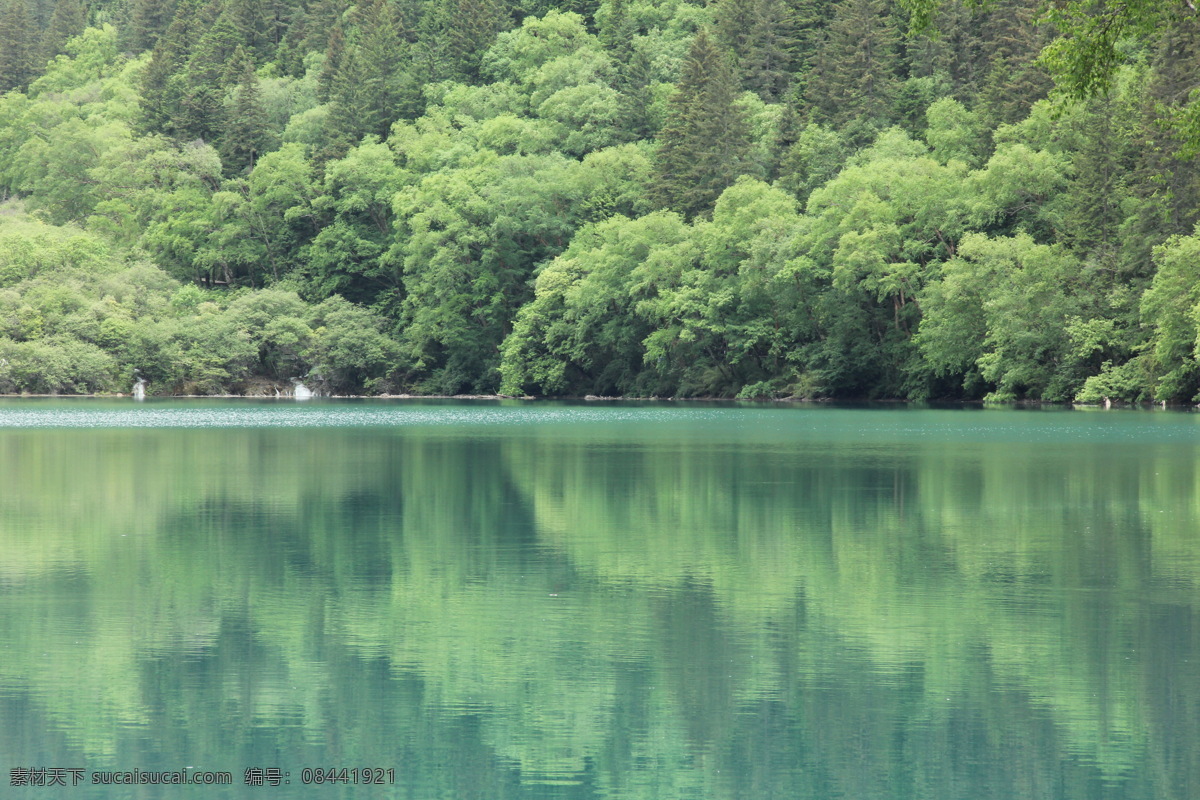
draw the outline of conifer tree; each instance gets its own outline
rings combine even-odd
[[[823,38],[828,21],[832,15],[832,0],[789,0],[787,6],[792,27],[793,43],[791,55],[795,71],[802,74],[808,71]]]
[[[706,29],[701,29],[696,35],[683,68],[676,92],[672,98],[669,116],[660,134],[654,194],[661,204],[679,211],[690,218],[709,213],[718,195],[746,171],[749,143],[749,131],[742,111],[736,104],[736,90],[730,68],[721,50]]]
[[[304,59],[305,53],[304,44],[307,37],[308,15],[303,7],[298,7],[291,16],[286,30],[276,52],[276,61],[283,73],[298,78],[304,75]]]
[[[805,94],[815,121],[828,121],[840,129],[854,121],[864,128],[886,124],[898,82],[896,75],[896,48],[898,37],[884,0],[842,0],[837,5],[825,39],[817,54]]]
[[[263,10],[268,57],[274,57],[283,41],[293,19],[296,15],[305,13],[303,7],[288,0],[266,0]]]
[[[617,64],[615,88],[622,94],[620,102],[622,125],[622,129],[633,141],[652,138],[655,134],[655,127],[651,112],[654,96],[652,85],[652,66],[649,54],[644,50],[637,50],[630,55],[628,62]]]
[[[1150,174],[1147,187],[1155,196],[1157,210],[1168,233],[1186,235],[1191,233],[1200,219],[1200,160],[1195,153],[1195,140],[1188,141],[1187,130],[1171,124],[1169,114],[1189,102],[1200,83],[1200,15],[1174,20],[1160,31],[1151,56],[1152,78],[1148,84],[1142,147]]]
[[[240,78],[233,60],[241,44],[236,15],[229,6],[222,10],[192,51],[186,67],[179,76],[184,84],[177,124],[179,135],[186,138],[199,138],[209,142],[220,141],[224,122],[224,98],[227,88]],[[220,7],[219,0],[214,0],[205,10],[205,17]]]
[[[460,73],[469,81],[477,81],[480,77],[480,63],[483,53],[492,45],[498,33],[505,29],[509,21],[507,11],[501,0],[457,0],[457,13],[450,44],[451,52],[456,59]]]
[[[633,38],[636,32],[635,27],[629,15],[628,0],[610,0],[607,16],[598,24],[598,37],[604,49],[618,65],[628,63],[633,53]]]
[[[301,48],[303,52],[323,51],[327,50],[333,30],[341,25],[343,12],[345,11],[345,0],[319,0],[306,6],[305,13],[306,20],[305,27],[305,36]]]
[[[262,153],[266,151],[269,143],[268,127],[264,110],[261,103],[260,87],[252,59],[243,48],[239,48],[234,57],[233,61],[241,75],[234,93],[234,102],[223,135],[220,151],[227,172],[233,174],[249,171]]]
[[[49,24],[41,43],[41,61],[45,62],[64,52],[67,41],[83,32],[86,24],[86,11],[81,0],[60,0],[56,5]]]
[[[176,9],[175,0],[134,0],[131,17],[129,42],[132,48],[139,52],[153,48],[171,25]]]
[[[1072,201],[1065,221],[1066,232],[1076,247],[1089,249],[1092,253],[1102,258],[1115,249],[1119,227],[1123,221],[1122,204],[1128,195],[1126,182],[1136,163],[1129,138],[1120,135],[1123,109],[1110,97],[1092,99],[1087,105],[1085,114],[1078,124],[1072,162],[1074,167],[1069,195]]]
[[[430,83],[443,80],[454,75],[455,71],[450,52],[450,37],[449,32],[454,23],[454,8],[449,0],[440,0],[429,4],[421,17],[416,30],[416,41],[413,47],[414,66],[421,82]]]
[[[35,52],[33,46],[32,23],[24,0],[11,0],[0,16],[0,93],[15,89],[24,89],[35,74]]]
[[[188,33],[195,9],[195,3],[184,2],[178,10],[168,30],[154,45],[151,58],[142,76],[141,93],[141,128],[146,131],[173,132],[173,121],[179,106],[179,97],[174,90],[179,83],[172,84],[172,79],[187,57]]]
[[[239,45],[246,48],[255,59],[264,60],[274,56],[275,35],[274,4],[268,0],[236,0],[228,3],[222,16],[228,15],[228,21],[235,32]]]
[[[991,127],[1018,122],[1027,116],[1033,103],[1046,96],[1053,83],[1049,75],[1035,60],[1045,43],[1034,21],[1036,9],[1032,0],[1001,0],[987,10],[981,28],[981,55],[985,64],[979,98],[986,123]]]
[[[776,102],[782,97],[788,83],[796,40],[794,12],[781,0],[718,0],[714,10],[714,35],[732,54],[732,66],[740,87],[755,92],[768,102]]]
[[[427,82],[454,78],[470,83],[479,82],[482,55],[511,20],[501,0],[434,0],[426,10],[420,24],[418,56],[422,66],[422,79]]]
[[[332,99],[334,85],[339,75],[343,73],[347,47],[346,37],[342,26],[339,22],[333,26],[328,35],[324,62],[321,74],[318,76],[317,99],[324,104]]]
[[[358,68],[362,77],[362,84],[359,88],[365,117],[362,121],[363,130],[385,139],[393,122],[402,116],[414,114],[416,88],[407,69],[408,63],[407,43],[402,38],[400,21],[397,17],[393,5],[385,0],[374,0],[365,10],[359,22]]]
[[[741,62],[753,47],[751,38],[759,0],[718,0],[713,7],[713,33],[717,41],[732,54],[732,67],[735,73],[740,71]]]
[[[654,134],[650,111],[654,99],[651,87],[652,75],[652,63],[647,53],[634,47],[634,39],[638,32],[629,14],[628,0],[611,0],[606,8],[607,14],[597,18],[598,37],[605,51],[613,61],[614,69],[613,88],[620,92],[622,132],[632,140],[651,138]]]
[[[750,46],[741,59],[739,69],[743,88],[755,92],[766,102],[778,102],[785,94],[793,67],[793,55],[796,45],[794,20],[789,9],[783,0],[757,0],[754,6],[749,39]]]

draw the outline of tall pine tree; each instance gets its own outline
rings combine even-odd
[[[267,120],[261,101],[261,92],[253,61],[245,50],[239,46],[233,60],[240,75],[237,87],[234,91],[233,105],[228,115],[228,121],[222,134],[220,153],[227,173],[236,174],[249,171],[260,156],[268,149],[269,141]]]
[[[237,83],[241,77],[233,58],[241,46],[237,14],[233,9],[236,3],[222,8],[219,0],[213,0],[205,11],[205,18],[217,11],[217,18],[202,36],[193,50],[186,66],[177,77],[183,82],[183,88],[177,124],[179,136],[186,138],[199,138],[209,142],[220,141],[225,122],[224,98],[229,87]]]
[[[668,118],[660,134],[654,194],[661,204],[681,212],[689,218],[707,214],[722,191],[748,169],[749,131],[743,112],[736,103],[737,91],[730,68],[721,49],[706,29],[701,29],[695,37],[671,102]]]
[[[861,137],[887,124],[898,83],[896,72],[898,35],[884,0],[842,0],[837,5],[825,38],[817,54],[806,87],[805,98],[810,105],[811,118],[815,121],[831,123],[837,129],[853,124]]]
[[[171,80],[187,58],[191,31],[197,8],[196,0],[184,0],[178,9],[166,33],[155,42],[150,60],[142,75],[141,90],[141,128],[146,132],[155,131],[172,134],[174,116],[178,113],[179,97]]]
[[[171,24],[176,8],[175,0],[134,0],[132,10],[129,38],[131,47],[138,52],[154,48]]]
[[[0,93],[15,89],[24,89],[35,75],[36,52],[34,47],[36,39],[33,35],[33,24],[24,0],[11,0],[0,16]]]
[[[65,46],[68,40],[82,33],[86,24],[86,11],[81,0],[58,0],[41,43],[41,62],[46,62],[65,51]]]
[[[402,22],[397,13],[397,7],[386,0],[374,0],[363,12],[359,21],[358,63],[362,79],[360,90],[365,117],[362,121],[363,130],[385,139],[393,122],[402,117],[414,116],[418,109],[417,96],[419,91],[411,75],[407,43],[402,34]]]

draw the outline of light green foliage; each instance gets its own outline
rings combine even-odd
[[[350,151],[345,158],[331,163],[327,168],[323,190],[311,203],[311,213],[322,215],[327,221],[313,239],[307,252],[308,264],[304,270],[311,295],[323,298],[335,293],[357,302],[376,303],[383,297],[395,298],[400,289],[399,274],[382,258],[392,244],[394,231],[393,197],[408,180],[406,173],[397,166],[394,154],[388,146],[367,137],[362,144]],[[284,213],[299,222],[307,211],[304,203],[298,203]]]
[[[313,329],[311,346],[307,353],[314,378],[335,393],[385,390],[393,387],[392,376],[400,360],[400,352],[396,343],[383,332],[382,321],[372,313],[335,295],[312,308],[309,314],[309,323]]]
[[[970,196],[965,183],[967,168],[959,161],[943,166],[928,156],[925,147],[897,128],[885,132],[825,186],[813,192],[806,207],[812,221],[802,248],[812,265],[824,273],[835,292],[829,293],[822,308],[823,342],[812,355],[812,372],[827,390],[870,392],[881,387],[886,393],[923,395],[928,390],[910,340],[921,322],[921,304],[916,300],[925,285],[939,273],[941,263],[954,255],[959,238],[965,233]]]
[[[834,285],[843,290],[855,287],[893,306],[895,326],[907,328],[912,325],[906,316],[906,307],[922,287],[934,263],[954,255],[956,241],[964,232],[969,199],[964,189],[965,165],[958,162],[943,166],[927,156],[923,146],[895,128],[880,135],[875,144],[859,156],[857,162],[809,197],[808,212],[816,218],[811,234],[812,252],[830,260]]]
[[[397,196],[395,209],[403,237],[391,256],[403,265],[405,277],[404,336],[416,371],[434,373],[438,391],[452,393],[470,387],[475,391],[497,384],[497,350],[508,323],[528,294],[525,284],[536,264],[564,250],[576,226],[587,220],[578,217],[600,198],[585,196],[575,178],[588,170],[559,156],[514,156],[482,157],[474,167],[431,174]]]
[[[93,233],[31,221],[10,207],[0,209],[0,392],[65,393],[130,391],[135,369],[149,382],[150,392],[211,394],[243,390],[253,377],[281,382],[320,369],[324,387],[339,391],[362,391],[386,386],[381,382],[394,368],[396,345],[382,333],[383,321],[369,312],[337,297],[318,307],[304,303],[295,293],[277,289],[231,294],[181,285],[156,266],[140,262],[126,263],[124,253]]]
[[[178,146],[164,137],[155,135],[127,139],[106,151],[88,172],[100,197],[87,221],[89,229],[103,233],[125,244],[131,244],[147,233],[150,226],[165,221],[164,206],[179,214],[186,205],[203,204],[221,179],[221,163],[214,149],[204,145]]]
[[[846,149],[842,138],[833,130],[815,123],[808,123],[800,133],[781,159],[779,185],[793,194],[803,203],[807,200],[812,191],[832,179],[840,170],[846,161]]]
[[[596,48],[594,41],[588,41],[571,53],[550,60],[540,66],[527,77],[525,83],[530,95],[531,106],[536,108],[558,92],[574,87],[599,83],[604,84],[611,82],[613,69],[610,59]]]
[[[799,222],[793,198],[758,181],[744,179],[721,194],[711,219],[687,228],[674,213],[659,212],[634,220],[621,217],[581,230],[569,249],[539,273],[534,300],[522,309],[503,349],[504,392],[534,392],[657,394],[667,391],[684,395],[732,394],[748,384],[764,387],[761,391],[783,393],[786,383],[770,383],[789,374],[792,350],[815,335],[804,317],[812,312],[804,264],[787,259]]]
[[[532,84],[541,68],[556,59],[573,54],[580,49],[596,43],[596,39],[587,32],[582,19],[578,14],[551,11],[543,17],[528,17],[520,28],[500,35],[483,58],[484,71],[494,79],[528,85]]]
[[[136,67],[125,63],[115,47],[116,31],[109,26],[102,31],[93,29],[71,42],[72,57],[62,55],[30,89],[31,101],[12,94],[0,102],[0,132],[0,149],[0,182],[15,191],[30,195],[29,206],[44,211],[53,222],[82,221],[104,196],[88,174],[110,149],[124,145],[132,135],[129,124],[137,100],[129,85]]]
[[[790,350],[801,333],[789,317],[806,306],[804,300],[795,296],[784,258],[799,223],[793,198],[783,191],[745,177],[721,194],[710,221],[696,224],[691,252],[676,250],[655,277],[657,296],[645,299],[637,308],[657,328],[646,340],[646,361],[660,364],[659,369],[670,374],[683,395],[735,395],[743,386],[781,377]]]
[[[652,394],[658,387],[644,374],[642,340],[653,330],[635,311],[635,304],[654,289],[639,276],[652,268],[645,265],[656,251],[674,248],[686,241],[691,233],[675,213],[659,212],[634,220],[620,216],[583,228],[573,239],[570,247],[538,273],[534,298],[522,308],[503,346],[501,391],[506,394],[542,393],[599,394],[619,393]],[[653,364],[644,371],[653,374]]]
[[[1126,60],[1119,44],[1128,37],[1151,35],[1176,15],[1189,13],[1184,3],[1165,3],[1152,0],[1131,0],[1118,4],[1107,4],[1097,0],[1073,0],[1060,4],[1049,4],[1044,12],[1047,19],[1065,34],[1054,41],[1043,54],[1042,60],[1051,67],[1060,85],[1074,96],[1083,98],[1104,94],[1110,87],[1117,68]]]
[[[973,199],[970,215],[973,226],[999,233],[1008,233],[1024,230],[1040,239],[1052,241],[1063,223],[1064,201],[1062,194],[1067,185],[1067,165],[1062,156],[1045,150],[1035,150],[1023,144],[1001,144],[982,170],[972,173],[971,180]]]
[[[746,120],[751,144],[748,153],[748,159],[751,165],[747,173],[761,178],[774,173],[777,146],[785,107],[781,104],[764,102],[756,93],[746,92],[737,100]]]
[[[619,93],[603,83],[591,83],[558,90],[538,106],[539,116],[557,123],[564,132],[559,137],[564,152],[577,156],[616,144],[621,138],[619,130],[623,111]]]
[[[326,142],[326,134],[329,124],[330,107],[326,104],[322,104],[293,115],[288,121],[281,135],[281,142],[286,143],[299,143],[305,145],[307,151],[311,153],[320,149]]]
[[[983,132],[976,115],[952,98],[944,97],[929,105],[926,113],[925,139],[935,159],[944,164],[953,159],[972,167],[979,166],[984,145]]]
[[[464,117],[477,121],[482,121],[506,114],[520,116],[525,115],[529,108],[528,98],[515,84],[500,80],[484,86],[473,86],[449,81],[428,85],[424,89],[426,100],[432,106],[439,107],[452,121]]]
[[[527,18],[521,28],[501,35],[485,57],[485,69],[499,81],[486,89],[460,87],[444,93],[440,103],[457,123],[464,112],[481,123],[507,112],[520,115],[527,109],[550,124],[525,124],[526,134],[511,117],[502,129],[495,123],[481,131],[481,144],[503,154],[546,152],[553,149],[577,156],[619,143],[623,109],[621,95],[610,86],[614,67],[578,15],[553,11],[540,18]]]
[[[917,341],[930,365],[940,374],[964,375],[968,389],[981,379],[996,388],[987,396],[995,401],[1028,398],[1062,401],[1073,397],[1083,382],[1078,356],[1087,354],[1087,348],[1072,348],[1068,327],[1078,328],[1080,319],[1091,317],[1088,286],[1080,264],[1062,248],[1038,244],[1027,234],[995,239],[972,233],[963,239],[957,257],[943,266],[943,277],[921,296],[925,317]]]
[[[78,91],[81,87],[99,81],[104,87],[103,94],[109,95],[109,99],[136,103],[136,95],[128,83],[121,84],[108,80],[122,74],[130,65],[120,49],[118,31],[111,25],[106,25],[101,28],[88,28],[65,45],[65,55],[59,55],[48,65],[44,74],[30,85],[29,94],[34,97],[42,94]],[[134,63],[138,68],[145,65],[144,59]],[[120,109],[114,107],[110,110],[120,113]]]
[[[109,150],[125,144],[131,132],[125,124],[104,121],[102,117],[94,120],[70,119],[46,132],[45,137],[31,137],[17,152],[12,170],[16,190],[34,196],[31,206],[46,213],[55,222],[81,221],[91,214],[102,196],[89,177],[89,171],[97,165],[101,156]]]
[[[132,148],[112,151],[111,160],[101,164],[112,172],[104,175],[111,199],[100,203],[89,223],[97,230],[112,232],[128,220],[127,214],[132,210],[143,228],[139,243],[151,253],[168,272],[180,279],[199,279],[206,274],[197,256],[211,230],[211,206],[213,194],[221,185],[221,163],[212,146],[196,143],[177,147],[164,140],[149,137],[137,141]],[[134,178],[122,184],[120,178]]]
[[[25,392],[36,394],[90,393],[106,389],[112,384],[115,363],[109,355],[93,344],[69,338],[61,340],[49,339],[21,342],[0,339],[0,392],[8,393]]]
[[[562,140],[567,129],[564,125],[549,121],[524,118],[509,114],[503,114],[485,120],[469,129],[479,148],[489,150],[499,155],[542,155],[556,152],[558,143]],[[582,132],[572,131],[567,136],[574,137],[585,147]],[[563,116],[571,115],[575,109],[567,109]]]
[[[1151,351],[1155,364],[1155,374],[1159,376],[1155,390],[1156,399],[1193,400],[1200,389],[1200,365],[1196,359],[1200,349],[1200,274],[1200,231],[1189,237],[1173,237],[1154,251],[1154,258],[1158,268],[1151,286],[1142,299],[1142,319],[1152,328]]]

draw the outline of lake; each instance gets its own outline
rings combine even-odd
[[[0,760],[4,797],[141,798],[605,798],[613,800],[1192,798],[1200,794],[1200,415],[1182,412],[674,404],[366,401],[315,402],[16,400],[0,402]],[[159,772],[232,782],[218,786],[125,786]],[[66,789],[14,786],[59,778]]]

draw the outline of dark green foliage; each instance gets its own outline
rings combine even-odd
[[[201,30],[202,23],[199,16],[201,0],[182,0],[166,32],[154,46],[151,58],[142,75],[141,92],[142,127],[146,130],[180,135],[180,131],[176,121],[179,114],[182,100],[182,76],[178,73],[186,63],[192,45]]]
[[[860,142],[888,123],[898,86],[897,67],[898,35],[886,4],[881,0],[841,0],[836,6],[826,36],[817,53],[806,86],[805,97],[810,106],[812,120],[855,131]]]
[[[714,34],[718,41],[732,53],[733,70],[742,88],[755,92],[768,102],[776,102],[784,95],[792,72],[792,57],[795,47],[795,23],[791,11],[783,0],[720,0],[714,7]]]
[[[336,88],[342,89],[338,84],[343,81],[346,72],[347,48],[347,41],[343,27],[340,23],[333,26],[328,35],[327,45],[325,49],[323,67],[319,78],[317,98],[320,102],[329,102],[332,98]]]
[[[261,99],[260,85],[251,58],[247,52],[239,48],[234,58],[234,64],[242,74],[233,95],[233,104],[228,114],[227,123],[222,135],[220,151],[226,171],[233,173],[248,172],[260,156],[270,148],[271,143]]]
[[[448,79],[456,79],[471,82],[479,79],[483,53],[494,41],[497,34],[511,26],[512,18],[500,0],[433,0],[423,13],[417,32],[417,54],[418,74],[424,81],[433,82]]]
[[[749,135],[743,113],[736,103],[735,85],[726,58],[707,31],[703,28],[696,36],[683,69],[666,123],[660,133],[655,193],[662,205],[679,211],[690,218],[710,210],[718,195],[746,170]]]
[[[42,38],[40,50],[40,61],[44,62],[65,51],[67,41],[83,32],[86,21],[86,10],[81,0],[59,0],[55,6],[53,14]]]
[[[409,45],[404,37],[404,30],[397,5],[385,0],[374,0],[361,15],[357,25],[360,31],[357,55],[354,64],[359,83],[358,98],[363,133],[385,138],[397,118],[415,116],[419,99],[417,88],[409,70]]]
[[[1031,0],[1003,0],[988,8],[981,27],[981,58],[987,69],[978,97],[986,120],[991,128],[1006,123],[1015,123],[1025,118],[1034,102],[1046,96],[1053,83],[1042,65],[1035,62],[1045,40],[1042,28],[1034,26],[1034,9]]]
[[[35,74],[37,61],[37,40],[34,32],[35,28],[24,0],[9,0],[7,6],[0,10],[0,92],[16,89],[24,89]]]
[[[136,51],[152,50],[169,27],[175,14],[176,4],[175,0],[134,0],[129,35],[131,47]]]
[[[196,44],[184,69],[172,79],[182,84],[178,119],[175,124],[181,137],[190,139],[196,138],[211,142],[220,141],[226,121],[224,102],[225,92],[241,78],[240,64],[234,59],[242,47],[238,13],[232,10],[238,6],[233,3],[220,12],[219,0],[210,0],[209,5],[202,14],[202,18],[217,14],[215,21]]]

